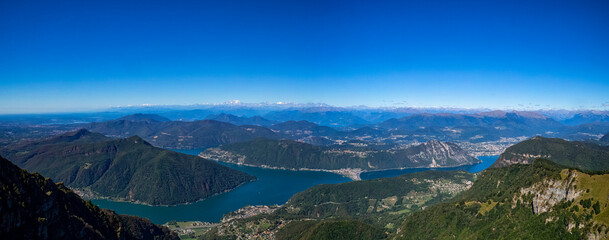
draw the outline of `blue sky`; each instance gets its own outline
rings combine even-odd
[[[365,105],[374,106],[435,106],[534,109],[532,108],[609,109],[609,1],[280,1],[128,1],[20,1],[0,0],[0,113],[75,111],[101,109],[110,106],[146,104],[188,104],[221,102],[236,99],[246,102],[321,102],[339,106]]]

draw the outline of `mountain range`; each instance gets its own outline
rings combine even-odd
[[[442,141],[477,143],[484,142],[509,141],[540,135],[546,137],[558,137],[573,140],[583,140],[598,139],[609,131],[609,121],[604,118],[609,113],[594,111],[537,111],[533,112],[513,111],[464,111],[456,109],[355,109],[324,106],[301,108],[259,108],[255,106],[229,106],[220,105],[201,109],[185,109],[179,110],[169,107],[129,108],[118,111],[95,114],[72,114],[0,116],[0,129],[4,130],[0,138],[0,146],[24,139],[49,136],[62,132],[83,128],[114,137],[127,137],[138,135],[155,146],[173,149],[198,149],[251,140],[260,137],[275,139],[291,139],[319,145],[330,145],[337,141],[362,140],[395,144],[410,144],[414,142],[424,142],[434,139]],[[106,120],[137,109],[142,113]],[[564,122],[572,118],[578,118],[578,121]],[[41,121],[45,124],[33,124]]]
[[[609,188],[605,187],[609,179],[609,168],[592,172],[557,164],[547,159],[536,159],[526,164],[518,163],[496,168],[489,168],[478,174],[459,172],[440,172],[436,171],[407,174],[395,177],[316,186],[296,194],[284,205],[269,213],[231,219],[223,222],[198,239],[217,239],[266,234],[281,239],[470,239],[607,239],[609,235]],[[587,149],[566,148],[566,155],[574,155]],[[591,161],[604,161],[598,158]]]
[[[89,130],[102,133],[109,136],[126,137],[138,135],[156,146],[167,148],[178,148],[191,149],[215,147],[225,144],[247,141],[260,137],[275,139],[290,139],[323,145],[332,143],[326,140],[370,138],[379,141],[407,142],[412,141],[428,141],[434,139],[445,141],[463,141],[475,143],[479,142],[496,141],[507,138],[528,137],[539,135],[547,137],[561,137],[577,140],[592,139],[609,132],[609,122],[595,122],[572,126],[565,125],[553,119],[534,112],[514,112],[495,111],[469,114],[439,113],[435,114],[423,113],[413,114],[396,119],[391,119],[375,124],[359,122],[351,127],[320,125],[318,121],[299,120],[296,114],[292,120],[281,121],[259,117],[240,117],[228,114],[208,115],[210,119],[190,122],[170,121],[162,117],[149,114],[128,116],[114,120],[92,123],[84,126]]]
[[[9,145],[4,148],[0,149],[0,154],[5,156],[17,165],[30,171],[37,172],[49,177],[55,181],[64,183],[68,186],[96,197],[106,197],[110,198],[156,205],[167,205],[192,202],[220,193],[230,190],[246,182],[253,181],[254,177],[239,171],[220,165],[215,162],[188,155],[154,147],[138,136],[134,136],[123,139],[114,139],[82,129],[47,139]]]
[[[421,167],[450,167],[478,162],[456,144],[444,141],[449,140],[473,142],[540,135],[507,148],[491,168],[477,174],[458,172],[424,172],[383,179],[316,186],[293,196],[286,204],[269,213],[228,220],[213,227],[204,238],[239,237],[273,233],[279,239],[334,239],[338,238],[397,239],[583,239],[609,239],[609,187],[609,148],[602,145],[609,141],[609,125],[600,113],[565,113],[559,120],[539,112],[396,113],[349,111],[322,106],[308,109],[279,109],[235,115],[223,114],[206,116],[231,123],[211,119],[185,122],[149,113],[130,115],[109,121],[80,124],[104,134],[80,130],[45,139],[35,139],[20,134],[30,130],[11,131],[15,126],[8,127],[4,135],[21,141],[7,141],[0,153],[21,167],[41,174],[29,174],[0,158],[2,185],[2,216],[12,221],[2,221],[0,236],[4,238],[45,238],[45,234],[68,238],[132,238],[175,237],[165,229],[140,219],[118,215],[83,201],[63,184],[81,193],[143,203],[167,205],[194,201],[229,190],[255,178],[207,160],[153,147],[180,148],[199,148],[214,147],[203,152],[201,156],[227,162],[274,168],[344,170],[348,168],[366,170]],[[405,139],[414,142],[425,140],[423,144],[399,147]],[[551,137],[587,140],[571,141]],[[198,115],[207,111],[191,110]]]
[[[199,156],[225,162],[257,166],[296,169],[304,168],[333,170],[347,168],[356,168],[368,170],[375,170],[401,168],[432,167],[450,167],[473,164],[481,161],[468,155],[461,148],[454,144],[433,140],[422,144],[400,149],[382,150],[365,149],[361,150],[347,150],[318,146],[290,140],[276,140],[260,138],[251,141],[232,144],[206,150]]]
[[[62,184],[56,184],[51,180],[37,173],[33,174],[19,168],[4,158],[0,156],[0,211],[2,218],[0,222],[0,239],[7,239],[139,239],[178,240],[178,236],[165,227],[154,225],[148,220],[133,216],[119,215],[110,210],[100,208],[83,200],[76,194]]]
[[[237,126],[229,123],[212,120],[203,120],[190,122],[174,121],[158,121],[151,117],[141,118],[137,121],[127,120],[133,118],[128,116],[128,119],[121,119],[91,123],[83,127],[91,131],[114,137],[129,137],[134,135],[138,135],[155,146],[173,149],[186,149],[214,147],[225,144],[250,140],[259,137],[277,137],[274,132],[264,127],[251,125]]]
[[[0,115],[0,122],[10,124],[58,124],[73,123],[96,122],[114,119],[121,116],[137,113],[157,114],[175,121],[195,121],[205,119],[208,115],[229,114],[246,117],[260,116],[271,121],[282,122],[292,120],[298,121],[305,120],[321,125],[336,127],[351,127],[358,128],[363,124],[377,124],[393,118],[398,119],[409,115],[446,113],[457,114],[474,114],[493,111],[489,109],[473,109],[430,107],[426,108],[414,107],[368,107],[364,106],[344,107],[338,107],[320,103],[301,104],[297,103],[243,103],[238,100],[225,103],[217,104],[201,104],[180,106],[176,105],[150,105],[119,107],[114,107],[100,112],[39,114],[22,114]],[[531,113],[539,114],[553,119],[567,126],[574,126],[588,123],[609,122],[609,111],[587,110],[542,110],[517,111],[522,114]],[[504,112],[511,112],[511,110],[504,110]]]
[[[315,123],[319,125],[336,127],[359,126],[369,124],[371,123],[359,117],[350,112],[336,111],[331,110],[325,111],[321,111],[317,108],[307,109],[274,111],[264,115],[265,118],[283,122],[293,120],[298,121],[303,120]]]
[[[205,119],[210,120],[214,120],[223,122],[227,122],[236,125],[248,125],[269,126],[278,123],[277,121],[272,121],[264,118],[260,116],[245,117],[241,117],[230,114],[222,113],[220,114],[214,114],[206,116]]]

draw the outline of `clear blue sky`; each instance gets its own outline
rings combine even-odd
[[[0,4],[0,113],[71,111],[96,109],[119,105],[212,103],[238,99],[244,102],[321,102],[339,106],[363,105],[376,106],[435,106],[507,108],[568,108],[609,109],[609,1],[367,1],[80,1],[24,1],[2,0]]]

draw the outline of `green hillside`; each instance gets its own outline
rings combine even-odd
[[[357,181],[338,184],[324,184],[315,186],[294,195],[285,205],[287,214],[319,218],[336,217],[349,217],[362,216],[367,214],[372,215],[379,213],[389,213],[395,215],[412,211],[450,198],[456,194],[468,189],[474,181],[474,175],[468,172],[436,171],[426,171],[389,178],[385,178],[363,181]]]
[[[96,122],[86,125],[85,128],[93,132],[98,132],[108,136],[119,137],[127,137],[138,135],[154,146],[173,149],[190,149],[214,147],[224,144],[247,141],[259,137],[276,138],[278,135],[269,129],[259,126],[238,126],[228,123],[211,120],[203,120],[190,122],[176,121],[158,121],[154,118],[130,115],[119,119],[102,122]]]
[[[244,239],[253,238],[257,236],[275,236],[279,239],[374,239],[385,238],[388,233],[395,232],[405,217],[412,212],[419,211],[435,204],[449,199],[472,186],[474,179],[474,175],[466,172],[446,171],[427,171],[390,178],[350,182],[338,184],[324,184],[316,186],[294,195],[288,202],[271,213],[254,215],[250,217],[238,218],[233,214],[226,216],[232,220],[225,221],[202,236],[200,239],[231,239],[240,237]]]
[[[364,239],[383,239],[387,236],[383,228],[360,221],[359,220],[348,220],[337,220],[315,221],[299,221],[290,223],[285,227],[278,231],[276,235],[277,239],[292,240],[341,240]]]
[[[491,167],[501,167],[516,163],[529,163],[538,158],[545,158],[562,165],[593,171],[604,170],[609,170],[609,146],[602,146],[592,143],[588,143],[576,141],[568,141],[556,138],[551,138],[535,137],[514,145],[506,149]]]
[[[155,225],[148,220],[132,216],[118,215],[108,209],[101,209],[89,202],[84,201],[69,189],[62,184],[56,184],[51,180],[38,174],[32,174],[19,168],[0,156],[0,212],[3,219],[0,223],[0,239],[160,239],[178,239],[177,235],[166,228]]]
[[[232,218],[209,231],[200,239],[211,239],[258,236],[273,237],[277,239],[330,239],[345,236],[355,239],[585,239],[609,239],[609,187],[609,171],[586,171],[557,164],[547,159],[538,159],[526,164],[514,164],[498,168],[490,168],[478,174],[459,172],[430,171],[404,175],[396,177],[328,185],[319,185],[296,194],[284,205],[269,213],[264,213],[242,218]],[[593,158],[587,161],[593,164],[603,159]],[[386,235],[374,234],[381,229]],[[571,147],[564,151],[574,151]]]
[[[357,150],[323,147],[290,140],[275,140],[260,138],[251,141],[236,143],[206,150],[200,156],[221,161],[258,166],[275,167],[294,169],[304,168],[315,169],[328,169],[357,168],[371,170],[398,168],[431,167],[450,167],[478,163],[479,160],[470,156],[457,145],[433,140],[426,143],[402,149],[379,150],[369,149],[361,149]]]
[[[63,182],[68,186],[93,195],[97,197],[108,197],[115,199],[139,202],[156,205],[161,204],[165,205],[192,202],[232,189],[255,178],[244,173],[195,156],[188,155],[153,147],[142,139],[136,136],[124,139],[111,139],[96,133],[92,133],[85,130],[80,130],[41,141],[8,146],[0,151],[6,157],[29,171],[38,172],[58,182]]]
[[[472,188],[450,201],[436,205],[407,217],[401,227],[397,239],[580,239],[595,236],[599,239],[608,238],[609,215],[608,200],[609,188],[605,187],[609,179],[609,174],[590,174],[560,166],[546,160],[537,160],[527,165],[517,164],[502,168],[489,169],[483,172]]]

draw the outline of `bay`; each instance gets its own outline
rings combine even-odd
[[[245,184],[231,191],[217,195],[195,203],[172,206],[152,206],[123,202],[117,202],[104,199],[95,199],[91,201],[102,208],[112,209],[120,214],[134,215],[147,218],[158,224],[163,224],[171,220],[182,221],[196,221],[219,222],[224,214],[238,209],[248,205],[263,205],[284,204],[294,194],[319,184],[336,184],[350,181],[350,179],[333,173],[316,171],[297,171],[251,167],[219,162],[221,164],[242,171],[257,177],[256,181]],[[426,168],[378,171],[362,173],[362,180],[396,176],[407,173],[431,170],[463,170],[471,172],[478,172],[484,170],[494,163],[498,156],[484,156],[479,158],[483,162],[478,164],[453,168],[432,169]],[[173,150],[194,156],[200,153],[203,149],[193,150]]]
[[[294,194],[316,185],[325,183],[332,184],[350,181],[350,179],[333,173],[316,171],[298,171],[258,168],[226,163],[221,164],[257,177],[256,181],[245,184],[229,192],[224,193],[190,204],[171,206],[152,206],[123,202],[117,202],[104,199],[95,199],[91,201],[102,208],[112,209],[120,214],[134,215],[150,219],[153,223],[162,224],[172,220],[181,221],[196,221],[219,222],[223,214],[233,211],[248,205],[263,205],[284,204]],[[188,154],[197,155],[200,151],[198,150],[173,150]]]

